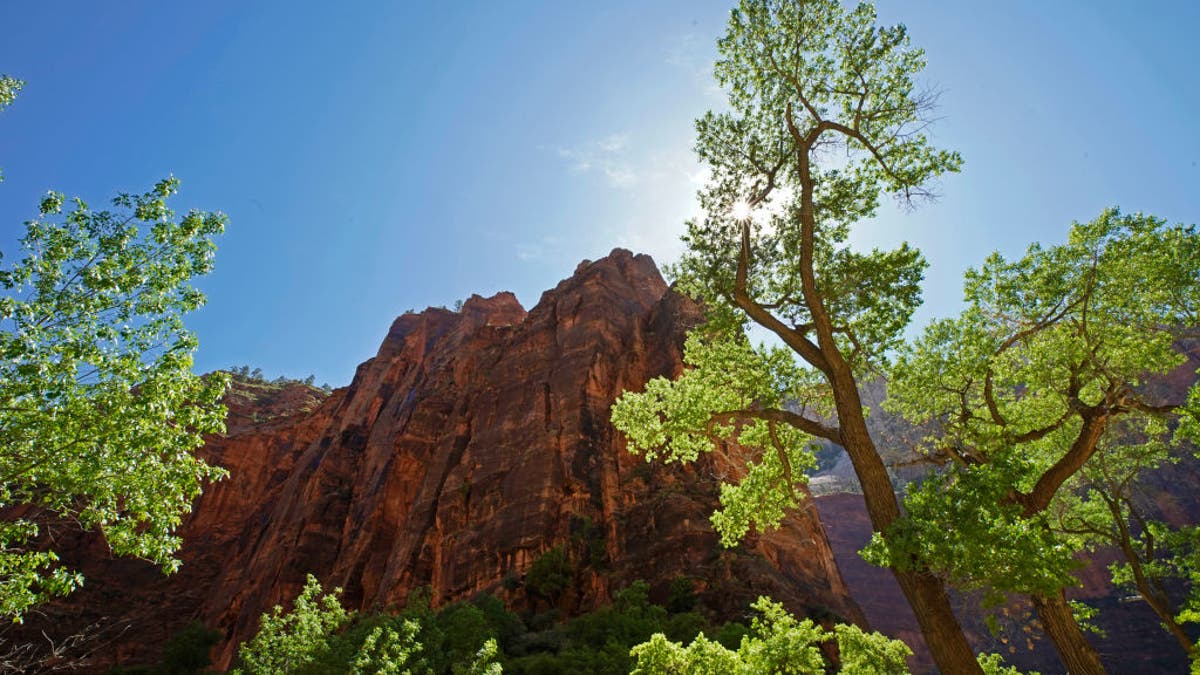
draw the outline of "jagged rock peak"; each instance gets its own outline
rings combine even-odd
[[[503,291],[486,298],[474,293],[463,303],[460,313],[465,319],[485,325],[504,325],[517,323],[524,318],[526,312],[512,292]]]
[[[587,259],[582,260],[575,269],[574,276],[579,276],[583,274],[589,269],[598,266],[602,268],[607,266],[625,269],[633,265],[643,269],[649,268],[657,275],[658,269],[651,257],[646,254],[635,254],[627,249],[616,247],[605,257],[595,261]]]
[[[654,260],[647,254],[635,254],[624,248],[614,248],[607,256],[596,261],[584,260],[580,262],[572,276],[563,280],[552,289],[544,292],[531,314],[567,295],[582,295],[583,299],[616,304],[621,309],[641,313],[662,299],[668,288]]]
[[[503,291],[487,298],[474,294],[466,300],[457,312],[441,307],[430,307],[420,312],[408,312],[395,319],[380,347],[378,356],[384,358],[396,357],[402,353],[424,353],[447,337],[464,338],[484,326],[517,326],[525,322],[529,316],[549,312],[567,297],[575,308],[584,305],[610,305],[630,314],[641,315],[663,298],[668,288],[654,260],[647,254],[635,254],[624,248],[614,248],[608,255],[595,261],[585,259],[577,266],[573,275],[562,280],[552,289],[545,291],[534,308],[527,313],[512,292]]]

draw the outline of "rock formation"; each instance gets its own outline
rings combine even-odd
[[[679,574],[696,578],[703,601],[730,614],[741,613],[757,594],[771,594],[797,612],[862,618],[848,594],[813,507],[789,517],[779,531],[754,538],[735,550],[721,550],[707,518],[716,503],[717,477],[733,470],[710,459],[687,467],[652,465],[629,453],[608,421],[609,406],[624,389],[638,389],[653,376],[678,374],[684,333],[701,318],[695,305],[668,289],[650,258],[617,249],[600,261],[586,262],[526,312],[511,293],[469,298],[458,312],[434,308],[396,318],[375,357],[360,365],[351,384],[314,406],[313,390],[297,384],[263,398],[238,388],[226,436],[212,439],[202,452],[231,471],[228,479],[206,490],[183,528],[182,571],[169,578],[139,561],[107,559],[98,541],[82,537],[74,556],[88,577],[87,589],[48,609],[48,620],[67,627],[99,620],[128,628],[105,650],[123,664],[151,661],[168,635],[194,618],[226,634],[214,652],[218,666],[228,667],[238,643],[254,634],[260,614],[298,594],[307,573],[345,589],[344,603],[357,609],[401,605],[413,589],[428,585],[435,605],[492,592],[519,609],[535,601],[519,587],[522,575],[537,558],[556,545],[569,550],[576,582],[552,602],[568,613],[592,609],[637,577],[647,579],[659,596]]]

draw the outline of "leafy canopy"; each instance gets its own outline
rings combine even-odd
[[[633,448],[643,449],[648,462],[661,456],[665,461],[694,461],[701,453],[719,449],[735,460],[741,479],[721,485],[720,508],[711,518],[725,546],[734,546],[754,522],[772,525],[782,521],[786,509],[798,506],[807,478],[806,471],[817,466],[803,434],[787,422],[795,414],[784,409],[787,394],[801,394],[806,373],[798,368],[786,350],[775,348],[752,348],[747,340],[693,331],[685,342],[685,374],[674,382],[658,377],[648,383],[643,393],[624,393],[614,406],[611,417],[613,424],[627,435]]]
[[[920,301],[919,286],[925,264],[919,253],[906,245],[890,251],[859,251],[848,244],[851,224],[874,215],[884,191],[908,200],[931,194],[933,182],[942,174],[959,170],[958,154],[933,147],[923,131],[935,97],[918,90],[915,79],[925,64],[922,51],[910,46],[904,26],[876,27],[874,6],[864,2],[850,10],[835,0],[743,1],[732,14],[726,36],[718,42],[717,80],[729,93],[729,112],[709,112],[697,122],[696,150],[712,177],[699,196],[706,215],[687,224],[686,251],[671,272],[681,290],[704,301],[710,321],[687,341],[687,373],[677,381],[654,379],[642,393],[626,393],[613,407],[613,424],[629,437],[631,450],[684,462],[715,448],[735,453],[741,480],[722,489],[722,511],[713,519],[727,545],[743,535],[753,523],[771,527],[796,503],[812,458],[807,446],[813,436],[843,444],[833,391],[855,388],[854,379],[884,363]],[[775,333],[787,348],[751,347],[742,330],[751,321]]]
[[[1087,550],[1107,545],[1121,552],[1122,558],[1109,565],[1114,585],[1138,594],[1159,619],[1161,625],[1191,657],[1193,670],[1200,669],[1200,652],[1185,624],[1200,621],[1200,527],[1189,525],[1176,528],[1153,518],[1153,508],[1145,497],[1163,489],[1162,477],[1154,475],[1156,469],[1178,463],[1183,447],[1171,447],[1154,439],[1146,440],[1120,429],[1106,436],[1101,449],[1080,472],[1079,487],[1061,494],[1051,506],[1052,529],[1074,539]],[[1180,588],[1188,589],[1181,599]]]
[[[235,669],[234,673],[267,674],[294,672],[315,660],[329,649],[328,642],[334,632],[349,621],[353,615],[342,607],[338,598],[342,589],[336,588],[330,593],[323,595],[319,581],[310,574],[291,611],[285,613],[282,606],[276,605],[271,612],[261,616],[259,630],[253,638],[239,647],[239,657],[242,669]],[[390,651],[390,635],[371,633],[374,638],[364,651],[363,656],[368,661]]]
[[[838,624],[831,632],[809,619],[797,620],[779,604],[760,597],[752,607],[760,614],[753,619],[749,634],[743,637],[737,649],[731,649],[700,634],[686,647],[658,632],[648,641],[633,648],[630,653],[637,659],[634,675],[743,675],[763,673],[816,674],[828,672],[828,664],[819,644],[833,640],[838,644],[843,672],[867,675],[889,675],[909,672],[904,661],[913,653],[902,641],[889,639],[878,633],[866,633],[854,625]]]
[[[1175,579],[1187,582],[1189,593],[1174,619],[1180,623],[1200,623],[1200,526],[1193,525],[1171,530],[1159,523],[1150,523],[1141,536],[1143,541],[1151,538],[1157,540],[1157,545],[1165,554],[1148,560],[1145,573],[1159,579]],[[1129,564],[1114,563],[1113,578],[1115,582],[1127,587],[1137,587]]]
[[[708,639],[702,632],[687,647],[659,632],[630,651],[637,661],[632,675],[757,675],[761,673],[816,675],[835,671],[820,648],[821,643],[836,642],[840,662],[836,671],[861,675],[898,675],[910,672],[905,661],[913,652],[903,641],[889,638],[877,632],[867,632],[851,624],[837,624],[831,631],[809,619],[797,620],[779,604],[761,596],[751,607],[759,614],[752,621],[751,628],[735,649]],[[1022,675],[1016,668],[1005,666],[999,654],[979,654],[978,663],[986,675]]]
[[[873,554],[881,562],[924,565],[963,584],[1012,591],[1048,593],[1075,582],[1069,573],[1086,541],[1054,524],[1070,518],[1069,509],[1100,508],[1101,474],[1118,479],[1104,492],[1167,460],[1167,449],[1183,441],[1196,414],[1194,390],[1188,401],[1165,400],[1145,386],[1148,378],[1169,372],[1185,360],[1175,349],[1176,340],[1193,333],[1200,317],[1200,236],[1192,226],[1172,225],[1153,217],[1108,210],[1091,222],[1073,224],[1065,244],[1048,247],[1034,245],[1018,260],[1010,261],[997,254],[966,275],[966,308],[959,317],[934,322],[914,345],[903,351],[894,368],[886,407],[929,429],[920,450],[947,469],[911,490],[906,500],[908,517],[897,525],[888,554],[877,538]]]
[[[414,607],[395,617],[379,615],[364,618],[345,610],[338,599],[342,589],[337,588],[323,595],[319,581],[310,574],[292,609],[286,613],[280,605],[261,617],[259,633],[239,647],[240,668],[231,672],[268,675],[343,672],[353,675],[431,675],[435,673],[452,673],[456,675],[501,675],[501,667],[496,661],[499,652],[495,638],[483,639],[479,634],[465,635],[455,631],[457,620],[453,616],[435,617],[427,605]],[[480,646],[467,653],[461,652],[474,638]],[[445,638],[443,627],[457,644],[441,645]]]
[[[735,317],[749,318],[778,333],[807,360],[814,354],[796,339],[814,336],[817,315],[828,314],[839,347],[860,367],[884,355],[895,343],[917,304],[924,263],[918,252],[904,245],[893,251],[858,252],[846,244],[852,223],[875,214],[882,191],[910,198],[931,194],[930,181],[962,164],[958,154],[932,147],[923,131],[934,96],[917,91],[914,78],[924,66],[923,51],[911,47],[904,26],[876,27],[874,7],[866,2],[849,11],[835,0],[798,1],[745,1],[733,12],[727,35],[718,42],[720,57],[714,70],[719,83],[729,91],[730,112],[708,113],[697,122],[696,152],[711,172],[711,181],[699,195],[706,216],[688,224],[685,255],[674,271],[684,288],[707,302],[742,309]]]
[[[165,201],[177,191],[178,181],[169,177],[144,195],[118,195],[113,210],[94,211],[77,198],[68,206],[62,194],[50,192],[42,202],[38,219],[27,222],[20,261],[0,269],[0,505],[9,509],[0,529],[0,614],[19,619],[23,612],[49,595],[66,593],[83,581],[78,574],[57,566],[55,550],[38,545],[38,536],[68,520],[102,533],[115,555],[134,555],[160,564],[168,572],[179,566],[173,554],[181,543],[174,533],[205,480],[217,480],[226,474],[193,455],[204,434],[223,432],[225,409],[219,402],[227,381],[224,376],[196,377],[191,371],[196,339],[183,325],[183,315],[203,305],[204,297],[189,281],[212,270],[215,236],[224,230],[224,215],[194,211],[177,220]]]

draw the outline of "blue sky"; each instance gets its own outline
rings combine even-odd
[[[18,100],[0,115],[0,248],[8,254],[43,192],[52,187],[99,205],[117,191],[141,191],[171,172],[184,182],[174,207],[221,210],[231,217],[212,275],[201,281],[210,303],[187,322],[199,334],[198,370],[245,363],[279,374],[345,385],[358,363],[373,355],[393,317],[410,308],[452,303],[471,294],[513,290],[527,307],[585,258],[596,259],[619,245],[668,261],[678,254],[682,221],[693,213],[698,168],[691,154],[693,118],[723,102],[708,73],[731,3],[702,0],[643,2],[615,0],[603,3],[7,2],[0,6],[0,71],[28,81]],[[908,214],[890,205],[854,235],[860,244],[887,246],[907,238],[922,248],[931,262],[919,323],[956,310],[963,270],[995,248],[1014,255],[1032,241],[1058,242],[1070,221],[1089,219],[1111,204],[1193,224],[1200,213],[1200,135],[1195,126],[1200,90],[1193,45],[1200,4],[1185,0],[1138,3],[1072,0],[987,3],[880,0],[881,20],[904,23],[928,55],[927,80],[943,90],[936,140],[963,153],[965,171],[944,181],[941,201]]]

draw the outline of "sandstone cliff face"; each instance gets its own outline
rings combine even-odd
[[[678,574],[696,577],[706,603],[737,614],[759,593],[770,594],[800,613],[831,611],[856,621],[862,617],[843,583],[814,508],[789,517],[781,530],[723,552],[706,518],[716,504],[717,477],[730,468],[703,462],[689,467],[650,465],[630,453],[607,419],[610,404],[624,389],[640,389],[650,377],[679,373],[684,333],[701,318],[694,304],[669,290],[649,258],[618,249],[601,261],[584,263],[526,313],[510,293],[468,299],[460,312],[432,309],[396,318],[377,355],[360,366],[350,386],[336,391],[309,413],[240,411],[226,437],[213,439],[204,452],[231,472],[230,478],[206,491],[184,528],[183,571],[168,579],[136,560],[86,563],[89,587],[55,610],[60,620],[78,623],[103,615],[128,629],[110,648],[118,661],[130,663],[153,656],[165,637],[194,617],[227,634],[215,653],[220,667],[229,665],[238,643],[254,633],[259,614],[297,594],[307,573],[345,589],[344,602],[357,609],[401,605],[413,589],[428,585],[435,605],[492,592],[518,607],[541,601],[522,592],[518,583],[533,561],[555,545],[568,549],[577,569],[574,585],[553,601],[568,612],[592,609],[635,578],[647,578],[660,593]],[[97,556],[95,542],[83,559]]]

